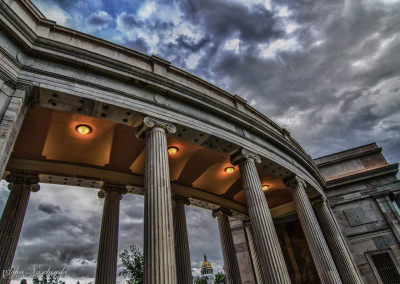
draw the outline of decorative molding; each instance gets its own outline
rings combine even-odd
[[[218,208],[212,211],[212,215],[214,219],[215,218],[222,216],[226,216],[231,217],[232,215],[232,214],[231,210],[221,207],[219,208]]]
[[[299,186],[303,186],[304,190],[307,186],[304,180],[297,175],[294,175],[288,178],[289,179],[284,179],[283,181],[286,187],[288,187],[291,191],[296,190],[297,187]]]
[[[101,198],[106,198],[104,197],[108,194],[110,194],[113,192],[117,193],[119,195],[120,199],[122,199],[122,195],[129,193],[125,185],[113,183],[105,182],[102,188],[98,193],[98,197]]]
[[[15,185],[24,185],[28,187],[32,192],[36,192],[40,190],[39,179],[38,175],[34,174],[26,173],[11,173],[6,176],[5,180],[9,183],[8,187],[11,191],[13,189]]]
[[[190,201],[188,197],[185,197],[177,195],[173,195],[172,197],[172,201],[176,203],[182,203],[186,205],[190,205]]]
[[[259,155],[248,150],[244,149],[240,149],[238,152],[234,153],[231,157],[231,163],[234,165],[238,165],[243,162],[250,159],[254,160],[255,163],[260,163],[261,161],[261,159]]]
[[[388,174],[392,174],[396,175],[399,170],[398,167],[398,163],[394,164],[393,164],[378,168],[358,173],[350,174],[346,176],[337,178],[333,178],[329,180],[326,181],[327,190],[328,189],[330,189],[347,184],[360,181],[371,178]]]
[[[175,125],[172,123],[155,118],[147,116],[146,116],[139,127],[136,132],[136,136],[141,139],[145,138],[146,133],[152,129],[152,128],[157,127],[164,129],[167,133],[171,133],[171,134],[175,133],[177,129]]]

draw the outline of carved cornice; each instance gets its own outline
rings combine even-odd
[[[299,186],[303,186],[301,187],[306,188],[307,186],[304,180],[298,176],[296,175],[294,175],[288,178],[289,179],[284,179],[283,181],[286,186],[287,187],[291,190],[297,190],[295,189]]]
[[[212,214],[213,218],[221,217],[222,216],[226,216],[231,217],[232,215],[232,214],[231,210],[221,207],[219,208],[218,208],[212,211]]]
[[[125,185],[120,184],[110,183],[106,182],[98,193],[98,197],[100,198],[104,198],[109,194],[114,193],[118,194],[120,199],[122,199],[122,195],[126,194],[128,191]]]
[[[136,132],[136,136],[141,139],[145,138],[146,133],[150,130],[155,127],[158,127],[163,129],[168,133],[166,134],[170,133],[172,134],[176,132],[176,126],[172,123],[155,118],[147,116],[145,117],[144,117],[143,121],[138,128]]]
[[[241,163],[250,159],[254,160],[255,163],[260,163],[261,161],[261,160],[258,154],[257,154],[245,149],[240,149],[238,152],[234,153],[231,157],[231,163],[234,165],[238,165]]]
[[[173,195],[172,200],[173,202],[178,203],[182,203],[186,205],[190,205],[190,200],[186,197],[181,196],[177,195]]]
[[[8,175],[7,175],[5,179],[9,183],[8,187],[11,191],[16,185],[24,185],[28,187],[32,192],[36,192],[40,190],[39,182],[39,178],[36,174],[24,173],[12,173]]]

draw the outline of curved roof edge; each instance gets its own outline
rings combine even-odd
[[[192,90],[196,93],[202,93],[223,104],[245,114],[260,125],[264,125],[269,128],[276,138],[290,149],[294,154],[300,158],[299,162],[305,165],[313,174],[317,179],[323,188],[325,188],[325,180],[317,168],[314,161],[304,150],[297,141],[294,140],[286,129],[282,128],[266,116],[249,105],[246,100],[237,95],[233,95],[226,91],[186,71],[174,66],[168,61],[154,55],[150,56],[144,54],[122,46],[72,29],[57,25],[55,21],[49,20],[28,0],[0,0],[0,10],[11,9],[18,18],[19,21],[11,21],[16,19],[5,19],[11,22],[18,32],[16,40],[18,40],[26,51],[31,52],[37,46],[43,46],[45,41],[50,41],[86,52],[85,56],[88,56],[87,52],[92,52],[96,55],[102,57],[106,57],[108,61],[115,61],[122,65],[127,64],[132,68],[136,68],[142,72],[146,71],[165,78]],[[93,44],[100,46],[97,50],[90,50]],[[0,18],[0,21],[4,21],[5,12]]]

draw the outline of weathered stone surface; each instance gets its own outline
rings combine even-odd
[[[377,249],[384,249],[396,244],[398,244],[397,240],[395,238],[392,234],[385,234],[387,235],[382,235],[374,237],[372,237],[372,239]]]
[[[337,181],[344,180],[339,177],[328,182],[329,186],[326,192],[338,225],[344,234],[344,238],[348,243],[349,250],[358,267],[364,283],[378,283],[378,279],[373,270],[373,264],[366,257],[367,253],[382,250],[388,250],[393,253],[398,263],[400,263],[400,255],[398,255],[400,234],[399,225],[400,217],[389,197],[389,193],[399,191],[400,185],[396,177],[397,167],[388,165],[376,144],[372,143],[364,146],[339,153],[340,157],[336,155],[332,155],[325,157],[326,164],[321,164],[321,160],[317,158],[317,164],[324,168],[344,169],[341,165],[346,162],[346,172],[342,172],[346,177],[346,182],[342,184]],[[352,164],[357,165],[362,165],[362,167],[347,167]]]
[[[27,95],[25,90],[18,89],[9,94],[12,96],[8,99],[8,103],[5,109],[4,113],[0,118],[1,119],[0,124],[0,176],[2,176],[4,172],[6,166],[20,129],[26,114],[27,108],[26,99],[27,101]]]
[[[369,223],[375,222],[378,220],[371,206],[367,205],[359,207],[357,207],[344,210],[344,212],[351,227],[352,226],[357,226]]]

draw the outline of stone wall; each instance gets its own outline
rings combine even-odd
[[[315,161],[328,180],[327,197],[340,227],[346,239],[354,260],[358,267],[365,283],[381,283],[378,273],[369,255],[379,252],[388,252],[399,265],[400,261],[400,216],[393,202],[389,197],[389,192],[395,192],[400,191],[400,184],[396,177],[397,165],[389,165],[375,143],[318,159]]]

